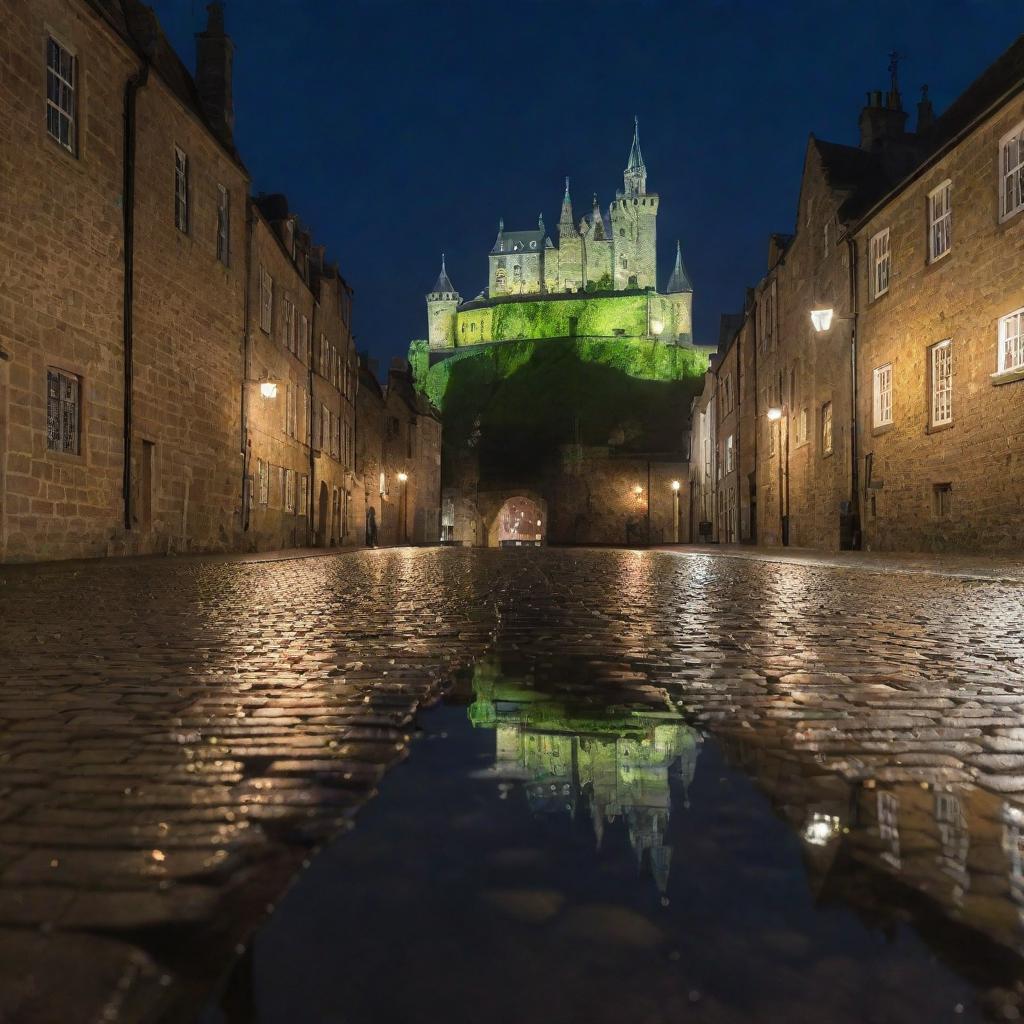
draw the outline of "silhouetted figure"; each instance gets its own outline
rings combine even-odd
[[[372,506],[367,510],[366,517],[366,542],[367,546],[373,547],[377,546],[378,535],[375,510]]]

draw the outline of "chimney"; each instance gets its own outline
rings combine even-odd
[[[887,93],[883,103],[883,93],[877,90],[867,93],[866,104],[860,113],[859,123],[861,139],[860,148],[870,152],[877,152],[886,148],[891,143],[902,140],[905,133],[906,113],[903,109],[899,92],[894,90]]]
[[[222,143],[228,146],[232,145],[234,121],[232,91],[232,73],[233,43],[225,33],[223,5],[215,0],[207,6],[208,20],[206,31],[196,34],[196,86],[204,112],[213,130]]]
[[[918,134],[927,131],[931,127],[935,120],[933,107],[928,94],[928,86],[926,84],[922,86],[922,93],[921,98],[917,105],[917,126],[916,130]]]

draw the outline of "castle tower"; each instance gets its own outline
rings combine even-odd
[[[693,289],[681,256],[681,244],[677,239],[677,250],[674,268],[667,284],[665,293],[671,303],[674,319],[673,328],[674,340],[678,342],[689,342],[692,338],[692,309]]]
[[[624,173],[624,194],[616,198],[611,207],[613,258],[613,285],[616,290],[631,288],[649,289],[656,288],[657,269],[656,260],[656,222],[659,200],[658,195],[646,191],[647,174],[639,143],[638,122],[635,118],[634,134],[627,164]]]
[[[428,339],[430,348],[451,348],[455,346],[456,333],[455,329],[457,308],[461,301],[461,297],[447,276],[444,253],[442,255],[441,270],[433,288],[426,296],[428,316]]]
[[[559,236],[558,259],[558,282],[555,290],[564,291],[577,291],[582,289],[584,281],[582,261],[583,257],[582,243],[575,224],[569,186],[568,176],[565,181],[565,189],[558,228]]]

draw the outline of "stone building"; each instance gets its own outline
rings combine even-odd
[[[0,0],[0,18],[5,28],[5,73],[0,80],[0,326],[0,561],[353,543],[363,540],[366,486],[356,475],[358,365],[351,332],[352,290],[279,195],[249,199],[249,177],[233,144],[232,49],[219,3],[210,3],[207,29],[198,35],[195,79],[172,51],[152,11],[137,0]]]
[[[1015,272],[1024,244],[1024,36],[937,118],[925,89],[910,132],[893,62],[889,90],[869,93],[859,120],[859,146],[808,140],[794,234],[770,239],[767,272],[747,301],[737,352],[717,361],[714,386],[721,398],[725,378],[738,372],[757,386],[737,389],[737,421],[717,424],[719,452],[730,437],[754,458],[754,487],[738,486],[740,522],[735,537],[716,531],[716,539],[829,548],[1018,551],[1024,534],[1024,362],[1024,276]],[[703,424],[695,422],[692,436],[704,439]],[[719,511],[731,498],[718,494]]]
[[[11,560],[238,547],[241,537],[241,404],[239,394],[245,285],[244,230],[248,176],[231,141],[230,89],[217,89],[215,67],[230,67],[230,46],[215,12],[199,46],[199,82],[194,82],[166,41],[150,9],[129,0],[48,0],[27,4],[3,0],[0,11],[5,37],[5,73],[0,83],[0,274],[4,282],[0,319],[0,559]]]

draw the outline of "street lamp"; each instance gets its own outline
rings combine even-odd
[[[403,494],[403,542],[408,545],[408,489],[407,484],[408,478],[408,474],[404,472],[398,472],[397,477],[398,481],[402,484]]]
[[[847,504],[847,512],[840,515],[840,548],[859,549],[861,545],[859,517],[857,430],[857,355],[856,314],[835,314],[834,308],[828,307],[810,310],[810,318],[815,332],[822,333],[828,332],[834,320],[847,320],[852,321],[850,344],[850,377],[851,397],[850,420],[850,500]],[[844,524],[849,534],[844,543],[843,530]]]
[[[259,387],[260,395],[266,399],[273,399],[277,397],[278,381],[267,377],[255,379],[245,379],[244,384],[248,386]]]
[[[673,494],[673,543],[679,544],[679,510],[680,490],[681,484],[679,480],[672,480],[671,487]]]

